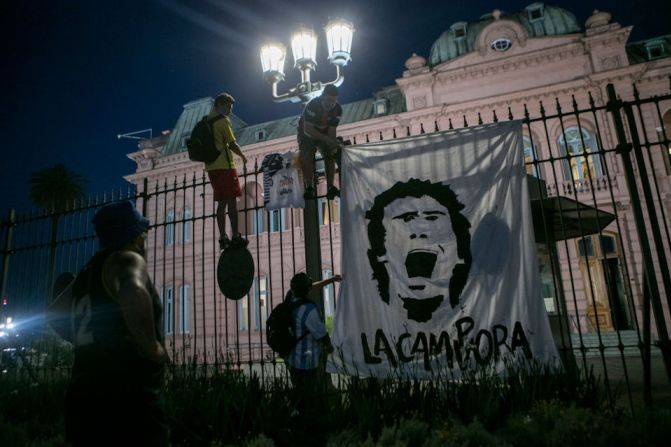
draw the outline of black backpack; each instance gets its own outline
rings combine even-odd
[[[295,301],[290,300],[290,291],[285,300],[273,309],[268,318],[266,324],[267,343],[271,348],[275,352],[281,357],[285,358],[289,356],[297,343],[309,333],[304,333],[301,337],[297,338],[294,332],[294,326],[293,311],[302,305],[310,303],[308,300],[302,298]]]
[[[213,130],[213,124],[224,116],[218,115],[212,118],[205,116],[195,125],[191,133],[190,138],[187,139],[186,143],[190,160],[199,162],[210,163],[217,159],[221,152],[216,148],[214,139]]]

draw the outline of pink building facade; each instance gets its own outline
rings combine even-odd
[[[345,105],[339,135],[355,144],[399,138],[510,119],[525,119],[525,158],[528,174],[545,181],[540,196],[565,196],[616,216],[604,229],[572,239],[559,238],[555,245],[557,264],[553,268],[546,244],[539,244],[545,304],[550,315],[566,312],[569,333],[633,331],[641,324],[643,308],[643,257],[622,156],[616,150],[620,141],[609,110],[607,84],[612,84],[623,101],[669,94],[671,70],[671,37],[629,43],[631,28],[612,22],[609,13],[595,11],[582,26],[571,12],[537,2],[512,15],[496,10],[473,23],[457,22],[437,37],[426,58],[413,53],[393,86],[381,88],[373,97]],[[185,104],[175,128],[154,139],[142,141],[130,158],[137,163],[137,171],[125,177],[144,193],[143,207],[154,224],[148,249],[150,272],[163,297],[166,314],[165,329],[175,358],[241,363],[273,358],[265,347],[265,321],[272,307],[282,300],[293,272],[305,270],[303,218],[300,208],[267,212],[263,207],[263,178],[258,169],[265,155],[297,150],[294,116],[267,123],[248,124],[233,116],[234,131],[251,165],[239,170],[244,191],[239,206],[239,220],[256,263],[255,281],[248,296],[236,302],[225,298],[218,290],[215,279],[218,250],[212,193],[200,164],[189,161],[184,142],[196,121],[210,110],[214,99],[205,98]],[[667,325],[670,320],[660,258],[671,259],[668,234],[671,211],[671,175],[669,139],[671,135],[671,101],[665,99],[635,108],[637,128],[646,158],[647,177],[654,186],[657,216],[662,228],[662,244],[653,246],[653,259]],[[341,272],[340,231],[339,202],[318,198],[323,276]],[[334,314],[337,289],[332,286],[323,292],[326,319]],[[324,179],[320,179],[320,194],[324,194]],[[643,215],[650,225],[650,212]]]

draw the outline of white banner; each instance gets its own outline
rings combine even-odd
[[[277,153],[266,155],[261,165],[261,169],[264,174],[264,207],[268,210],[273,210],[283,208],[304,208],[305,204],[303,195],[304,193],[303,183],[298,170],[294,165],[294,157],[298,157],[295,152],[289,151],[283,154]]]
[[[460,377],[461,371],[489,364],[502,373],[508,360],[525,359],[554,364],[558,358],[541,296],[539,272],[524,168],[521,123],[513,121],[479,127],[348,147],[343,150],[341,191],[342,279],[334,325],[333,343],[336,349],[329,359],[328,371],[361,376],[426,378],[440,376]]]

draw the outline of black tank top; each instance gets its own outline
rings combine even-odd
[[[149,386],[155,379],[151,377],[163,372],[161,367],[150,362],[140,355],[123,318],[121,307],[109,294],[103,285],[102,272],[105,262],[113,252],[101,249],[89,262],[78,275],[74,285],[74,297],[72,309],[72,323],[75,357],[73,368],[73,380],[98,380],[102,377],[108,376],[120,379],[132,377],[132,381],[139,381]],[[163,344],[162,317],[162,308],[157,292],[150,282],[147,287],[150,292],[154,311],[155,333],[159,341]]]

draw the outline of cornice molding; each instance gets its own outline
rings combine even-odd
[[[628,39],[632,29],[632,27],[626,27],[622,28],[616,28],[604,33],[596,34],[583,37],[582,40],[588,52],[597,47],[606,47],[613,44],[621,46],[625,45]]]
[[[584,49],[581,43],[574,43],[567,45],[563,45],[559,47],[548,48],[503,59],[455,69],[448,71],[435,72],[436,82],[439,85],[444,85],[452,82],[465,80],[482,78],[502,72],[525,70],[534,67],[547,64],[549,62],[564,61],[570,58],[576,58],[584,55]]]
[[[495,111],[500,112],[507,112],[508,106],[534,105],[542,101],[546,102],[546,106],[553,106],[547,103],[548,100],[554,101],[556,97],[560,98],[587,94],[586,84],[595,88],[592,94],[599,93],[599,83],[603,84],[607,80],[582,78],[558,85],[549,92],[545,86],[530,90],[522,90],[501,95],[479,98],[473,101],[466,101],[450,104],[444,103],[424,109],[399,114],[395,119],[398,123],[427,122],[432,122],[442,117],[450,116],[474,115],[478,113]],[[482,116],[483,121],[487,121],[492,117]],[[499,120],[508,119],[499,114]],[[516,116],[515,119],[521,119],[521,116]]]
[[[397,85],[403,89],[408,88],[415,88],[430,87],[434,82],[435,72],[422,73],[424,74],[404,78],[400,78],[396,80]]]

